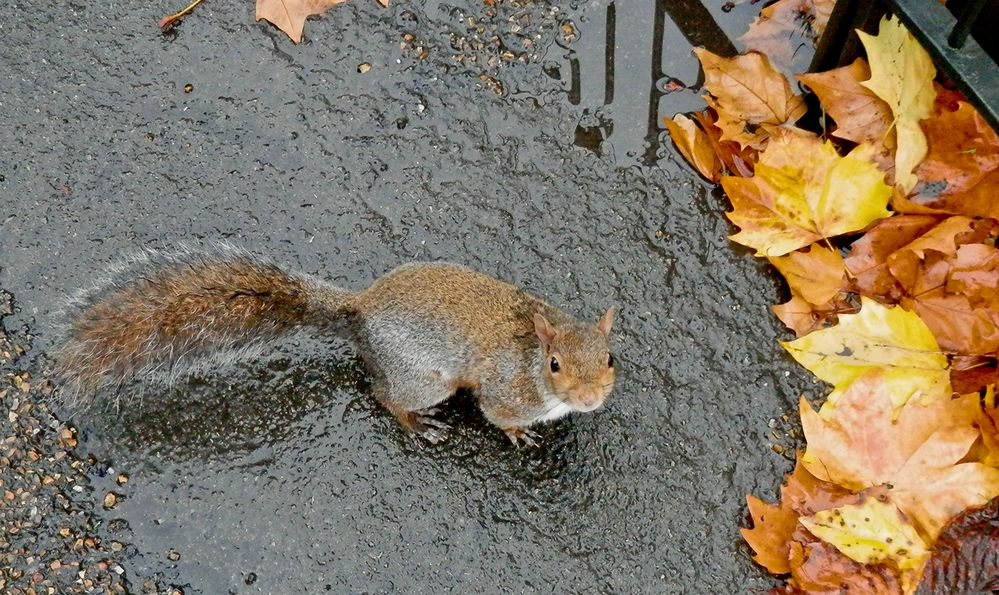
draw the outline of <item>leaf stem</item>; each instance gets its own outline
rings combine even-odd
[[[168,30],[174,26],[185,16],[194,10],[203,0],[194,0],[193,2],[181,11],[175,14],[165,17],[159,21],[159,25],[163,30]]]

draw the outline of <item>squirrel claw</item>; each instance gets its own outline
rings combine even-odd
[[[421,436],[432,444],[437,444],[444,441],[447,431],[450,429],[450,425],[431,416],[439,412],[439,410],[435,408],[425,410],[410,412],[408,419],[408,423],[404,424],[408,428],[412,434]]]
[[[504,429],[504,432],[514,445],[519,447],[521,442],[526,446],[538,448],[539,444],[535,439],[540,439],[540,437],[537,433],[525,428],[515,428]]]

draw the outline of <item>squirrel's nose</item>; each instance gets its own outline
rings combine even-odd
[[[600,390],[592,389],[584,389],[576,392],[576,400],[582,405],[588,409],[598,407],[602,401],[603,396]]]

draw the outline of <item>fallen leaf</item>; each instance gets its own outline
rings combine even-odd
[[[915,311],[931,330],[942,348],[949,352],[974,355],[989,355],[999,352],[999,311],[987,308],[975,307],[966,296],[958,294],[947,294],[942,286],[937,288],[919,292],[913,297],[904,297],[900,302],[903,307]]]
[[[859,239],[852,244],[850,254],[843,260],[851,275],[850,288],[860,293],[888,303],[896,303],[902,296],[902,289],[888,267],[888,257],[937,225],[941,220],[939,216],[925,215],[901,215],[880,220]]]
[[[946,289],[948,293],[959,293],[967,296],[974,306],[999,309],[999,250],[993,245],[982,243],[963,244],[957,248],[950,272],[947,280]]]
[[[849,559],[833,546],[817,539],[810,542],[795,541],[791,543],[791,578],[788,582],[790,588],[789,593],[867,594],[880,595],[901,594],[902,590],[895,573],[883,565],[864,565]]]
[[[881,20],[878,36],[874,36],[860,31],[856,31],[866,49],[872,78],[861,83],[889,105],[894,116],[894,127],[896,132],[895,179],[896,185],[906,192],[912,189],[918,181],[912,171],[927,154],[927,142],[918,121],[931,116],[935,94],[933,83],[936,71],[929,55],[897,19],[886,17]]]
[[[682,114],[677,114],[671,119],[665,118],[664,122],[677,148],[686,159],[703,177],[713,182],[719,182],[722,164],[713,147],[707,134],[696,125],[695,121]]]
[[[808,251],[794,251],[785,256],[769,258],[771,262],[786,279],[791,292],[790,301],[772,307],[775,314],[800,337],[834,320],[839,314],[856,312],[857,308],[842,291],[846,272],[843,260],[838,252],[814,243]]]
[[[802,462],[815,477],[858,491],[875,487],[886,488],[885,497],[899,508],[930,543],[952,517],[969,506],[981,505],[999,493],[999,470],[977,462],[961,462],[981,434],[974,424],[979,407],[976,395],[952,399],[938,399],[930,403],[910,402],[894,418],[892,398],[879,382],[880,372],[872,372],[844,391],[834,406],[817,414],[803,398],[801,404],[801,419],[808,446]]]
[[[293,42],[297,43],[301,42],[305,22],[307,17],[322,14],[333,6],[341,3],[347,0],[256,0],[256,20],[267,20],[286,33]]]
[[[952,520],[934,544],[929,562],[924,570],[923,579],[916,593],[923,595],[931,595],[939,593],[995,593],[999,582],[999,497],[980,508],[972,508],[963,512]]]
[[[728,59],[718,56],[703,48],[694,48],[695,52],[702,66],[705,76],[704,88],[714,97],[705,99],[718,115],[717,126],[724,132],[720,138],[737,142],[744,147],[762,148],[764,143],[779,127],[792,124],[805,114],[806,108],[803,98],[793,92],[787,79],[773,68],[765,56],[754,52]]]
[[[790,572],[788,561],[790,540],[798,519],[798,514],[784,507],[769,504],[748,494],[746,498],[749,511],[753,521],[753,528],[740,528],[740,533],[755,552],[753,560],[774,574],[784,574]]]
[[[836,123],[835,129],[830,134],[835,137],[858,143],[869,143],[873,148],[873,158],[883,171],[894,174],[894,152],[896,145],[896,133],[892,125],[894,118],[890,106],[861,83],[871,77],[867,62],[862,58],[858,58],[849,65],[825,72],[798,75],[797,78],[816,94],[823,108]]]
[[[740,529],[740,533],[756,554],[753,559],[776,575],[790,572],[789,558],[791,541],[800,515],[810,515],[819,511],[856,502],[858,497],[844,488],[817,478],[802,464],[799,455],[794,471],[786,477],[780,491],[781,495],[779,506],[770,504],[747,494],[747,502],[754,527]]]
[[[830,402],[834,402],[840,391],[848,390],[854,381],[872,370],[883,371],[882,383],[892,388],[890,399],[896,410],[915,396],[924,401],[951,396],[947,358],[940,350],[931,331],[918,316],[899,307],[890,308],[863,297],[860,313],[840,315],[838,326],[817,331],[794,341],[780,343],[800,364],[837,389],[830,397]]]
[[[937,108],[932,118],[922,121],[929,148],[926,158],[914,171],[920,182],[914,187],[914,195],[898,203],[902,209],[918,206],[940,212],[981,217],[999,217],[999,136],[969,103],[961,101],[955,111]]]
[[[723,177],[721,183],[734,208],[727,217],[741,229],[730,239],[756,249],[758,256],[780,256],[823,239],[862,229],[874,221],[890,214],[886,207],[891,190],[883,181],[884,175],[869,161],[870,147],[859,145],[845,157],[840,157],[832,143],[800,134],[788,134],[771,140],[756,166],[752,178]]]
[[[800,518],[800,523],[817,537],[832,545],[849,558],[862,564],[886,564],[898,569],[900,573],[903,592],[910,593],[917,584],[922,568],[929,556],[927,544],[901,514],[894,504],[880,501],[875,498],[868,498],[862,503],[819,512],[812,516]]]
[[[805,39],[814,43],[821,35],[827,24],[834,5],[834,0],[780,0],[762,9],[759,16],[744,35],[739,38],[748,50],[759,51],[786,72],[799,72],[807,69],[808,63],[812,56],[810,52],[798,51],[800,43],[795,43],[796,37]]]
[[[846,272],[844,262],[839,253],[819,244],[812,244],[807,251],[795,251],[783,256],[769,258],[770,261],[786,279],[792,292],[814,305],[820,305],[829,301],[840,292]]]

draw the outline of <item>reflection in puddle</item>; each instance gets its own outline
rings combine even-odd
[[[549,66],[546,70],[550,76],[561,76],[566,85],[569,102],[578,108],[578,119],[574,137],[575,144],[602,156],[607,155],[621,164],[638,163],[651,166],[664,156],[660,149],[668,140],[662,120],[679,112],[702,109],[704,105],[697,89],[700,82],[698,66],[691,53],[693,47],[702,46],[721,55],[733,55],[738,51],[716,21],[716,16],[697,0],[664,0],[629,2],[611,0],[589,4],[577,14],[578,24],[559,42],[566,52],[567,70]]]

